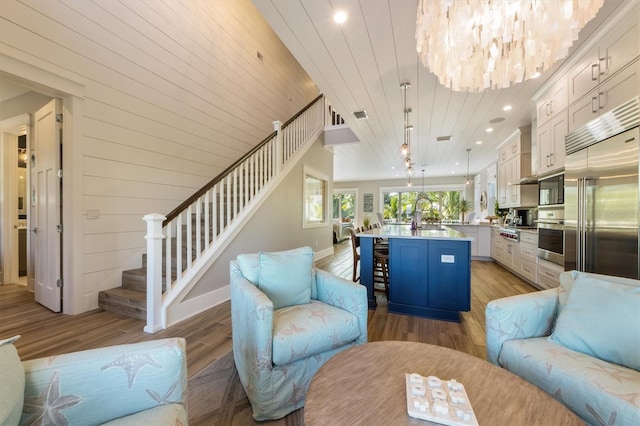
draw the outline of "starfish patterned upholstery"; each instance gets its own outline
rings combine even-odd
[[[596,356],[567,348],[550,337],[557,329],[559,313],[566,308],[569,293],[579,273],[573,271],[560,274],[561,287],[552,289],[494,300],[486,306],[486,328],[487,360],[508,370],[542,389],[569,408],[587,423],[595,425],[640,424],[640,372],[632,368],[600,359]],[[640,286],[640,281],[590,274],[581,274],[629,286]],[[627,327],[640,320],[636,311],[635,318],[629,316],[621,327]],[[600,300],[598,309],[615,310],[616,306],[605,306],[606,301]],[[585,326],[592,329],[597,325],[584,318]],[[612,328],[608,332],[613,343],[616,329]]]
[[[24,403],[19,425],[96,425],[100,424],[119,425],[186,425],[188,421],[185,407],[187,379],[186,352],[186,341],[180,338],[171,338],[139,343],[107,347],[30,360],[22,362],[25,376]]]
[[[334,355],[350,347],[367,342],[367,321],[368,307],[365,287],[314,268],[312,274],[311,303],[301,304],[274,309],[274,304],[260,288],[257,282],[257,257],[244,257],[230,264],[233,350],[235,363],[242,383],[252,406],[254,418],[259,421],[280,418],[303,406],[310,381],[321,366]]]

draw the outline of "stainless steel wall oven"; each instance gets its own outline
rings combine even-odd
[[[564,206],[555,206],[551,208],[540,206],[538,213],[538,257],[563,266],[565,261],[565,245],[564,210]]]

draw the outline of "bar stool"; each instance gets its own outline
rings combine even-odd
[[[374,291],[384,291],[387,301],[389,300],[389,270],[388,266],[389,262],[389,254],[388,243],[385,239],[374,239],[373,256],[373,264],[374,268],[373,275],[373,287]]]

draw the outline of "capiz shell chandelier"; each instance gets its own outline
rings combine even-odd
[[[604,0],[419,0],[416,31],[417,49],[425,66],[438,77],[441,84],[455,91],[478,92],[488,89],[506,88],[534,77],[548,69],[557,61],[567,56],[569,49],[586,23],[595,17]]]

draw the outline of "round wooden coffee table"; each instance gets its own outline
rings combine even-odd
[[[431,423],[409,417],[407,413],[405,381],[405,373],[416,373],[426,376],[434,375],[444,380],[455,379],[464,385],[477,419],[480,425],[572,425],[585,424],[576,415],[543,391],[515,375],[486,361],[461,352],[433,345],[409,342],[387,341],[369,343],[357,346],[336,355],[321,367],[312,380],[307,395],[304,410],[305,425],[422,425]]]

